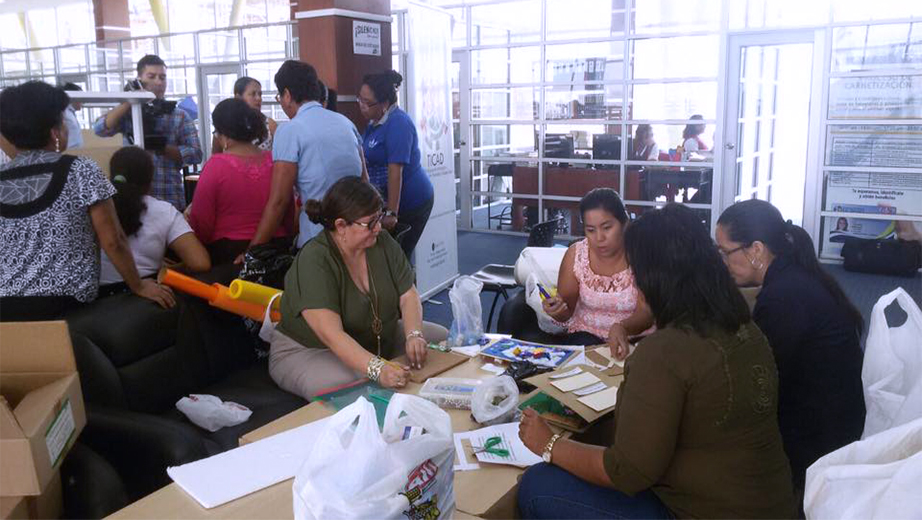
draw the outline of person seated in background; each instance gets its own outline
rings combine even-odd
[[[289,60],[282,64],[274,78],[278,93],[277,98],[284,112],[291,120],[279,128],[273,141],[273,179],[271,192],[257,230],[250,243],[251,247],[267,242],[274,236],[293,203],[293,192],[296,187],[302,201],[322,198],[336,181],[347,176],[367,176],[361,149],[361,137],[353,123],[343,115],[324,109],[319,102],[321,91],[316,71],[313,66],[299,61]],[[311,223],[303,211],[299,215],[297,247],[303,246],[308,240],[322,231],[324,227]],[[236,261],[241,263],[243,258],[241,254]]]
[[[325,109],[335,112],[337,111],[337,94],[336,90],[329,88],[321,81],[319,83],[321,87],[321,96],[319,101]]]
[[[131,291],[167,308],[175,303],[170,289],[139,277],[128,243],[120,226],[112,200],[115,190],[98,166],[90,159],[61,154],[67,148],[68,132],[63,122],[63,113],[71,102],[64,90],[39,81],[31,81],[20,85],[6,87],[0,94],[0,133],[15,148],[13,160],[0,166],[0,262],[0,318],[4,321],[29,321],[59,319],[72,309],[97,298],[99,281],[100,247],[105,251]]]
[[[234,98],[242,100],[249,106],[261,114],[262,102],[262,87],[259,81],[251,77],[243,76],[238,79],[233,85]],[[253,144],[257,145],[260,150],[271,151],[272,147],[273,137],[278,126],[277,122],[271,118],[264,116],[265,123],[267,131],[265,137],[257,138]],[[223,153],[222,143],[218,140],[217,136],[213,136],[212,143],[212,154]]]
[[[530,467],[519,482],[518,503],[522,518],[792,518],[794,510],[791,476],[778,427],[778,378],[770,346],[750,317],[749,310],[700,219],[692,209],[673,203],[644,213],[626,230],[625,249],[638,287],[654,314],[657,330],[643,340],[626,362],[624,380],[618,388],[612,444],[604,448],[560,438],[533,409],[525,409],[519,431],[524,444],[547,461]]]
[[[146,55],[137,62],[137,78],[126,86],[127,90],[143,89],[154,94],[156,99],[145,105],[145,127],[144,148],[152,153],[155,169],[150,195],[155,198],[169,202],[181,211],[186,207],[186,201],[182,168],[187,165],[198,164],[202,161],[203,155],[194,121],[185,111],[176,107],[176,103],[165,100],[167,70],[166,65],[160,57],[155,55]],[[130,103],[123,102],[93,123],[96,135],[106,138],[122,132],[126,146],[134,143]]]
[[[791,462],[796,492],[803,493],[806,469],[820,457],[859,439],[863,430],[866,412],[861,377],[863,354],[859,342],[863,324],[862,315],[853,305],[833,277],[823,270],[817,259],[811,238],[803,228],[784,221],[780,212],[767,201],[746,200],[728,207],[718,220],[715,237],[722,256],[737,284],[744,287],[761,286],[753,312],[753,319],[767,337],[774,354],[779,373],[779,422],[787,455]]]
[[[631,158],[634,160],[651,161],[659,160],[659,148],[655,141],[652,126],[648,124],[641,124],[636,127]]]
[[[686,157],[690,153],[695,152],[700,153],[708,151],[708,147],[699,136],[706,131],[706,125],[702,124],[687,124],[683,130],[682,139],[682,149]],[[703,116],[699,114],[695,114],[688,119],[693,120],[704,120]]]
[[[586,238],[570,246],[564,256],[559,269],[557,295],[542,301],[544,312],[567,327],[569,335],[559,340],[564,344],[594,345],[610,341],[613,355],[622,360],[628,353],[628,336],[640,334],[653,324],[653,317],[634,281],[634,277],[625,255],[623,237],[628,225],[628,216],[618,193],[610,188],[595,188],[582,198],[579,208]]]
[[[215,139],[224,153],[213,155],[204,166],[188,214],[189,223],[200,241],[206,245],[215,264],[229,264],[246,250],[257,229],[264,210],[269,200],[272,181],[272,153],[259,148],[255,143],[265,138],[267,134],[264,116],[240,99],[233,98],[220,101],[212,113]],[[273,234],[273,239],[291,243],[293,236],[294,211],[293,204],[289,204],[280,225]]]
[[[283,389],[306,398],[314,396],[319,390],[349,383],[367,377],[387,388],[402,388],[409,379],[408,367],[383,362],[405,351],[411,367],[420,368],[425,363],[428,341],[440,341],[433,331],[426,333],[413,270],[401,248],[388,233],[381,233],[384,204],[378,192],[360,177],[348,176],[336,182],[321,201],[307,200],[305,210],[312,222],[322,225],[324,230],[301,249],[286,276],[280,307],[281,319],[270,343],[269,371],[273,379]]]
[[[110,173],[116,192],[113,199],[121,228],[128,237],[128,241],[139,275],[143,278],[154,277],[163,265],[166,251],[170,250],[180,259],[182,269],[193,272],[202,272],[211,269],[211,262],[208,253],[197,238],[181,213],[167,202],[156,199],[148,195],[154,172],[154,164],[150,154],[138,147],[131,146],[118,149],[110,160]],[[104,251],[101,256],[100,293],[105,296],[127,290],[122,277]]]
[[[65,124],[68,128],[68,142],[67,149],[75,149],[82,148],[84,144],[81,127],[77,117],[76,112],[82,109],[82,104],[78,102],[72,102],[65,110],[63,118]],[[71,82],[67,82],[61,87],[67,92],[78,92],[83,90],[79,86]]]

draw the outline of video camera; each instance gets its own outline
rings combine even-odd
[[[167,143],[167,135],[156,130],[156,121],[159,117],[173,113],[178,103],[157,98],[141,105],[142,113],[142,120],[144,135],[144,149],[151,151],[162,151],[165,147]],[[124,89],[127,92],[143,90],[143,86],[138,78],[128,81]],[[135,144],[133,133],[133,127],[129,127],[126,137],[130,143]]]

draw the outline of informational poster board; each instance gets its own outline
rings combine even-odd
[[[409,42],[408,71],[409,112],[417,127],[423,169],[427,171],[434,188],[435,196],[434,205],[428,222],[414,253],[418,289],[423,298],[433,295],[452,283],[458,274],[456,206],[451,95],[449,70],[451,66],[451,15],[446,11],[426,5],[410,2],[407,15]]]
[[[364,55],[381,56],[381,24],[372,22],[353,20],[353,53],[357,55]]]
[[[828,150],[827,164],[831,166],[860,166],[906,168],[915,168],[922,164],[922,125],[833,125],[828,127],[827,152]]]
[[[922,92],[922,76],[864,76],[862,77],[840,78],[831,81],[829,95],[829,119],[903,119],[922,118],[922,97],[917,93]]]

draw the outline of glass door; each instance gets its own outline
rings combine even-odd
[[[456,208],[458,212],[457,229],[469,230],[472,226],[471,169],[471,154],[469,145],[470,129],[470,78],[469,51],[454,51],[452,55],[451,76],[453,133],[454,137],[453,153],[456,181]]]
[[[811,30],[730,36],[728,50],[724,169],[723,208],[737,201],[755,198],[772,202],[785,217],[800,225],[815,218],[816,171],[808,166],[817,147],[816,131],[811,132],[811,97],[814,91],[815,65],[822,62],[815,50],[816,33]]]
[[[241,67],[235,63],[227,65],[213,65],[200,67],[199,108],[201,142],[206,159],[211,156],[212,138],[212,132],[211,113],[220,101],[233,97],[233,85],[241,75]]]

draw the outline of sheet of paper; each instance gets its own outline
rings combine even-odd
[[[503,367],[498,366],[492,363],[486,363],[480,367],[481,369],[492,373],[498,375],[503,373],[506,369]]]
[[[454,435],[454,440],[456,456],[458,459],[458,463],[453,466],[454,471],[468,471],[480,469],[480,465],[475,462],[469,462],[467,459],[464,448],[461,442],[462,439],[467,438],[466,436],[468,432]]]
[[[612,386],[605,390],[598,392],[579,398],[578,401],[593,409],[597,412],[601,412],[610,408],[615,405],[618,387]]]
[[[563,364],[563,367],[567,367],[572,365],[589,364],[585,355],[584,347],[578,347],[579,351],[570,358],[567,362]]]
[[[608,386],[603,382],[601,381],[597,383],[584,388],[579,389],[573,392],[579,396],[583,396],[590,395],[597,392],[605,390]]]
[[[213,456],[180,466],[167,468],[168,475],[185,491],[206,509],[218,506],[293,477],[309,454],[317,439],[324,429],[328,419],[323,419]]]
[[[600,381],[598,377],[588,372],[584,372],[572,377],[551,382],[552,385],[563,392],[568,392],[585,387]]]
[[[552,375],[548,378],[553,379],[559,379],[573,376],[578,374],[582,372],[582,367],[577,367],[573,369],[562,373]]]
[[[522,442],[519,437],[519,422],[486,427],[478,430],[455,434],[456,449],[459,453],[459,461],[463,456],[463,451],[460,444],[461,439],[468,439],[473,447],[482,447],[489,438],[499,436],[502,440],[495,448],[509,450],[509,456],[503,457],[485,452],[475,454],[478,461],[485,463],[505,464],[520,467],[527,467],[542,462],[542,458],[529,450]]]
[[[451,352],[463,355],[470,357],[478,356],[482,348],[480,345],[469,345],[471,346],[452,347]]]
[[[606,368],[610,368],[616,366],[623,368],[624,364],[623,360],[621,361],[615,360],[611,354],[610,349],[605,347],[596,349],[591,350],[602,357],[606,360]]]

